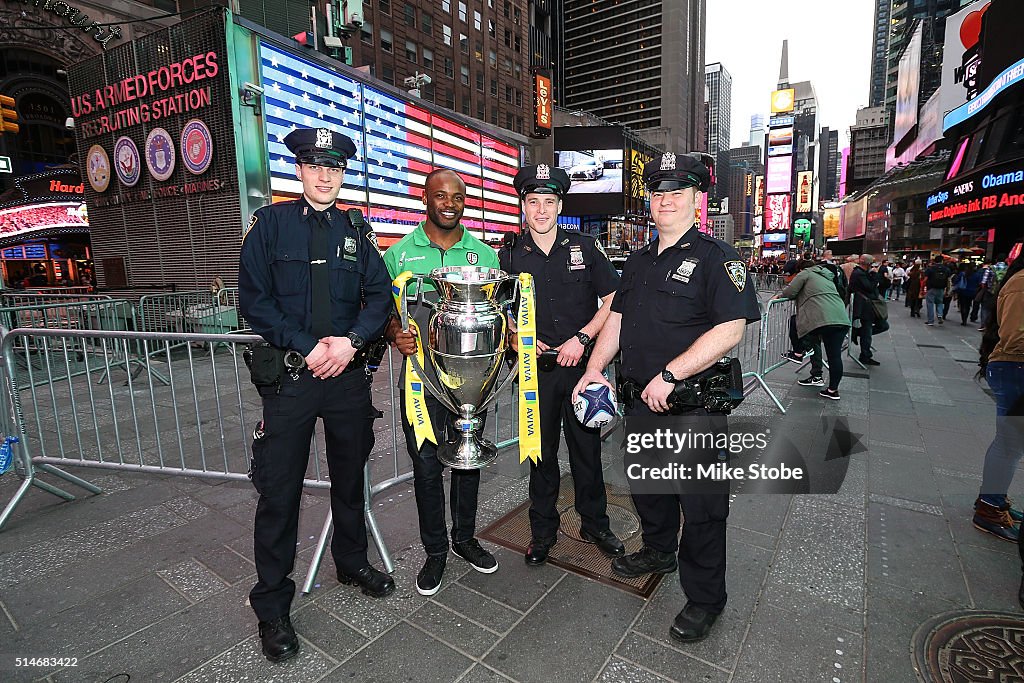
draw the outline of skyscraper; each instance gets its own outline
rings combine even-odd
[[[622,2],[618,0],[564,0],[564,81],[560,105],[567,108],[589,111],[607,120],[627,125],[638,131],[649,143],[662,150],[691,151],[703,149],[704,66],[706,15],[706,1],[670,2]]]
[[[756,146],[760,147],[764,145],[765,141],[765,116],[762,114],[755,114],[751,116],[749,143],[750,146]]]
[[[941,80],[941,67],[945,30],[945,17],[960,9],[961,0],[893,0],[891,4],[890,29],[887,48],[886,80],[884,104],[888,111],[890,123],[894,120],[899,64],[900,58],[913,33],[916,21],[922,21],[921,74],[918,98],[919,104],[923,104],[936,90]]]
[[[716,158],[717,182],[714,194],[719,198],[729,196],[729,155],[731,132],[731,106],[732,80],[731,76],[721,63],[705,65],[705,90],[707,102],[706,128],[705,132],[707,152]]]
[[[888,62],[888,46],[892,0],[875,0],[875,4],[872,51],[871,72],[869,91],[869,106],[873,107],[881,105],[885,98],[886,77]]]

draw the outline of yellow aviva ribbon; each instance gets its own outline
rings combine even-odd
[[[541,443],[536,351],[536,328],[533,277],[527,273],[521,273],[519,277],[520,287],[520,299],[517,318],[518,369],[519,379],[519,413],[518,418],[520,459],[521,463],[529,459],[535,464],[539,463],[541,456]]]
[[[404,415],[407,422],[413,427],[418,449],[426,441],[436,444],[437,442],[426,404],[426,395],[424,383],[416,370],[411,357],[406,357],[405,362],[405,375],[404,384],[405,396]],[[394,279],[392,289],[396,307],[403,319],[408,319],[408,308],[406,293],[408,282],[415,275],[410,271],[404,271]],[[425,367],[423,351],[418,328],[410,318],[409,325],[417,340],[416,356],[421,367]]]

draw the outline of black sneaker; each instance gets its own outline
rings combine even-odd
[[[452,544],[453,552],[460,557],[468,562],[476,570],[482,573],[489,574],[495,572],[498,567],[497,561],[492,554],[484,549],[476,539],[470,539],[469,541]]]
[[[813,355],[813,350],[802,353],[791,351],[782,354],[783,358],[790,362],[797,363],[802,363]]]
[[[424,564],[417,577],[416,586],[417,592],[423,595],[428,596],[436,594],[439,589],[446,564],[446,555],[428,555]]]
[[[811,376],[805,379],[798,380],[798,384],[802,386],[815,387],[820,387],[825,385],[823,377]]]
[[[837,402],[841,398],[837,390],[825,389],[819,392],[819,396],[832,400],[836,400]]]
[[[877,361],[871,358],[864,358],[862,357],[858,360],[863,364],[869,366],[881,366],[880,362]]]
[[[624,577],[636,577],[651,573],[670,573],[677,568],[676,557],[674,553],[661,552],[645,546],[640,551],[612,561],[611,566],[614,573]]]

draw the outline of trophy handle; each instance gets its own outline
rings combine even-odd
[[[408,302],[406,294],[409,281],[415,280],[417,284],[417,293],[415,304],[418,308],[424,306],[423,289],[423,282],[426,276],[421,274],[402,283],[398,295],[399,313],[403,331],[406,332],[410,331],[410,320]],[[418,353],[408,357],[421,380],[433,396],[443,405],[456,415],[460,414],[460,410],[433,382],[427,374],[419,360]],[[424,348],[422,333],[417,327],[417,343],[420,349]]]
[[[479,410],[482,411],[490,407],[496,401],[498,396],[509,386],[511,385],[518,376],[519,369],[518,362],[513,366],[508,376],[503,380],[486,400],[482,402]],[[518,278],[511,276],[509,278],[513,283],[512,290],[509,298],[502,303],[503,308],[512,305],[521,293],[521,284]]]

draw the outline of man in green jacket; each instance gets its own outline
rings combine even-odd
[[[392,279],[405,271],[426,275],[436,268],[452,266],[475,266],[499,269],[496,251],[468,232],[460,222],[465,208],[466,184],[454,171],[440,169],[427,174],[423,196],[427,217],[409,234],[388,249],[383,258]],[[421,539],[428,556],[417,578],[416,587],[419,594],[432,595],[438,591],[446,564],[449,546],[446,524],[443,479],[444,466],[437,458],[437,445],[446,435],[455,416],[427,392],[426,403],[431,423],[440,434],[434,433],[435,443],[425,439],[418,448],[415,432],[403,415],[402,424],[414,471],[414,484]],[[497,560],[474,539],[480,476],[480,470],[456,470],[451,471],[450,500],[452,521],[451,546],[454,553],[467,561],[477,571],[490,574],[497,570]],[[384,334],[405,357],[416,353],[416,337],[410,332],[403,332],[399,320],[392,318]],[[432,285],[424,281],[424,299],[433,305],[438,297]],[[416,321],[421,330],[425,329],[429,312],[423,311]],[[404,373],[399,381],[402,391],[398,406],[405,406]]]

